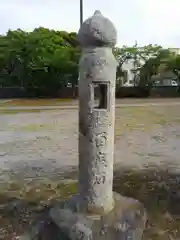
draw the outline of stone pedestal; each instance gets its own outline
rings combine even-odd
[[[79,207],[80,199],[79,195],[74,195],[71,199],[61,203],[50,210],[50,216],[52,220],[59,228],[56,240],[100,240],[138,240],[142,239],[143,231],[145,227],[146,219],[146,213],[144,208],[141,203],[134,199],[121,196],[120,194],[114,193],[114,208],[110,212],[103,215],[90,215],[83,213],[79,212]]]

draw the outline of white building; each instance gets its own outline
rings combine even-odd
[[[180,48],[168,48],[170,52],[180,55]]]
[[[139,52],[140,53],[133,56],[130,58],[129,59],[127,54],[127,59],[123,62],[122,67],[122,71],[124,72],[124,76],[123,80],[122,77],[120,80],[123,86],[136,86],[138,83],[140,79],[139,73],[140,75],[140,70],[148,59],[151,57],[156,57],[156,53],[153,53],[148,55],[144,52],[144,48],[143,47],[140,47],[138,48]],[[180,54],[180,48],[169,48],[170,51],[175,54]]]
[[[139,73],[140,73],[139,69],[145,64],[145,61],[143,59],[139,59],[136,61],[133,59],[126,59],[122,65],[122,69],[124,73],[125,77],[124,81],[123,86],[135,86],[138,80],[137,78],[139,77]]]

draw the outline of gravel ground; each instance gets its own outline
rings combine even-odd
[[[17,176],[28,177],[37,177],[46,176],[50,174],[59,174],[72,167],[76,167],[78,163],[77,143],[78,135],[78,118],[77,109],[65,109],[57,110],[21,112],[8,110],[0,112],[0,167],[2,172],[6,171],[17,174]],[[164,105],[151,106],[148,102],[146,106],[132,105],[128,103],[127,106],[118,106],[116,110],[115,143],[115,164],[120,166],[141,168],[153,165],[167,165],[169,168],[175,166],[176,171],[178,169],[180,150],[180,105],[176,104],[172,107]]]

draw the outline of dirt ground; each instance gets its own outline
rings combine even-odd
[[[13,239],[27,227],[34,218],[33,214],[38,212],[47,205],[54,199],[58,197],[63,198],[77,191],[76,187],[78,156],[77,148],[78,130],[78,112],[77,108],[71,109],[64,107],[61,109],[44,110],[38,109],[34,110],[30,109],[26,110],[11,109],[12,105],[10,102],[0,104],[0,123],[0,232],[0,239]],[[180,239],[180,202],[179,189],[180,169],[179,165],[180,155],[180,105],[178,100],[166,100],[164,101],[146,100],[118,100],[116,111],[115,138],[115,154],[114,158],[115,166],[114,189],[122,194],[136,198],[144,203],[149,215],[149,221],[145,236],[145,240],[156,239],[161,240],[176,239]],[[14,106],[32,106],[30,102],[22,104],[22,102],[16,102]],[[36,100],[35,106],[42,106],[43,102],[39,105]],[[77,102],[70,103],[76,106]],[[76,180],[72,184],[70,180]]]
[[[64,108],[62,109],[50,110],[46,111],[36,110],[21,111],[9,109],[4,110],[0,110],[0,163],[1,171],[11,169],[11,172],[24,177],[35,177],[53,174],[60,174],[70,167],[76,167],[78,163],[77,141],[78,137],[78,114],[77,109],[68,109]],[[165,165],[176,170],[179,168],[180,144],[180,105],[168,106],[165,105],[151,106],[152,101],[144,106],[138,106],[140,100],[136,100],[136,106],[130,106],[134,101],[127,100],[127,105],[117,106],[116,111],[115,136],[115,156],[114,160],[116,165],[127,166],[141,168],[153,165]]]

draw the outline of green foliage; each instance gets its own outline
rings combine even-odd
[[[65,87],[70,86],[75,89],[78,81],[78,65],[80,54],[80,49],[77,41],[75,32],[70,33],[63,31],[56,31],[41,27],[39,27],[30,32],[26,32],[19,29],[13,31],[9,30],[6,35],[0,35],[0,87],[22,87],[27,92],[33,89],[40,89],[41,93],[52,94]],[[151,77],[161,71],[163,65],[163,70],[172,70],[176,75],[178,80],[180,81],[180,56],[171,53],[168,49],[164,49],[160,46],[151,44],[143,47],[138,47],[137,44],[131,47],[125,46],[121,48],[114,48],[113,52],[119,63],[117,70],[117,85],[121,83],[120,79],[125,76],[122,67],[123,63],[128,59],[133,60],[136,71],[135,70],[136,85],[143,86],[151,85]]]
[[[80,52],[77,46],[76,33],[71,33],[55,31],[40,27],[31,32],[25,32],[19,29],[15,31],[10,31],[4,36],[0,36],[0,82],[1,86],[20,86],[27,90],[30,88],[40,88],[49,92],[56,91],[70,83],[73,85],[77,85],[78,73],[78,68],[79,54]]]

